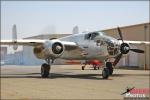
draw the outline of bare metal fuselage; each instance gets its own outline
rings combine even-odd
[[[66,59],[78,59],[76,60],[80,59],[78,60],[88,59],[86,60],[93,59],[97,59],[102,60],[107,59],[107,58],[116,56],[116,54],[114,54],[110,55],[108,52],[108,46],[106,44],[104,45],[97,46],[96,42],[94,40],[88,39],[90,40],[85,40],[84,38],[85,34],[81,33],[83,34],[77,34],[62,38],[61,40],[69,41],[77,43],[82,50],[77,50],[69,51],[65,50],[64,54],[61,57],[61,58]],[[109,37],[105,35],[101,36],[99,36],[103,39],[106,39],[106,42],[109,38],[109,40],[114,42],[117,43],[118,43],[117,40],[111,37]]]
[[[79,34],[75,34],[65,37],[58,39],[62,41],[66,41],[75,42],[78,46],[80,48],[72,49],[74,50],[69,50],[65,49],[63,53],[59,58],[63,59],[72,60],[84,60],[97,59],[102,61],[108,58],[114,57],[119,53],[119,49],[118,48],[119,44],[118,40],[117,40],[114,38],[104,35],[99,35],[98,37],[102,39],[103,43],[105,40],[105,44],[99,45],[98,46],[96,42],[93,38],[93,40],[89,39],[85,39],[85,34],[88,34],[86,33],[83,33]],[[109,52],[108,45],[110,45],[106,43],[108,43],[110,42],[114,45],[112,50],[110,51]],[[118,50],[116,51],[118,52],[114,52],[114,49]],[[110,53],[111,51],[111,55]]]

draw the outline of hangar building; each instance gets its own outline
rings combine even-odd
[[[0,63],[1,65],[4,64],[6,58],[7,52],[7,47],[0,47],[0,49],[1,53],[0,51],[1,58],[0,56],[1,62]]]
[[[124,40],[142,41],[150,41],[150,23],[144,23],[140,24],[133,25],[122,27],[121,28],[123,35]],[[138,46],[140,45],[131,45],[132,48],[138,48],[144,50],[145,52],[144,54],[140,54],[136,53],[130,51],[128,55],[126,57],[122,58],[122,64],[124,65],[131,66],[135,66],[146,67],[150,68],[150,45],[148,46],[142,45]],[[117,30],[116,28],[112,28],[112,29],[101,30],[107,33],[109,35],[116,38],[118,37]]]

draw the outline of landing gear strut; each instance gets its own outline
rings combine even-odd
[[[94,70],[97,70],[97,66],[95,65],[93,65]]]
[[[41,77],[43,78],[47,78],[49,76],[49,72],[51,68],[51,63],[53,62],[49,59],[46,59],[46,62],[48,63],[43,63],[41,66]]]
[[[82,66],[82,70],[86,69],[85,68],[85,66]]]
[[[112,75],[113,73],[113,66],[111,62],[106,62],[106,66],[109,70],[109,74]]]

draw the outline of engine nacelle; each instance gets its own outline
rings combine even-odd
[[[41,59],[49,57],[54,58],[60,57],[64,52],[65,48],[63,44],[64,43],[60,43],[62,42],[56,39],[53,40],[49,40],[45,42],[42,46],[36,47],[34,49],[34,53],[36,56],[36,57]]]

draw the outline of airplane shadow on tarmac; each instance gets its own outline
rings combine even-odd
[[[80,79],[84,79],[99,80],[105,80],[103,79],[102,79],[102,75],[100,74],[72,74],[74,75],[70,74],[65,74],[64,71],[61,75],[61,73],[51,73],[48,78],[43,78],[45,79],[49,79],[64,78],[73,78]],[[1,77],[2,78],[35,78],[44,79],[42,78],[41,78],[40,73],[28,73],[24,74],[1,74],[0,78]],[[147,74],[114,74],[109,77],[118,77],[133,76],[150,76]],[[106,80],[113,80],[110,78],[108,79]]]
[[[49,79],[64,78],[71,78],[82,79],[86,79],[101,80],[102,79],[101,74],[78,74],[72,75],[68,74],[70,75],[66,74],[56,73],[51,73],[48,78],[41,78],[40,73],[28,73],[26,74],[1,74],[1,78],[34,78],[45,79]]]

